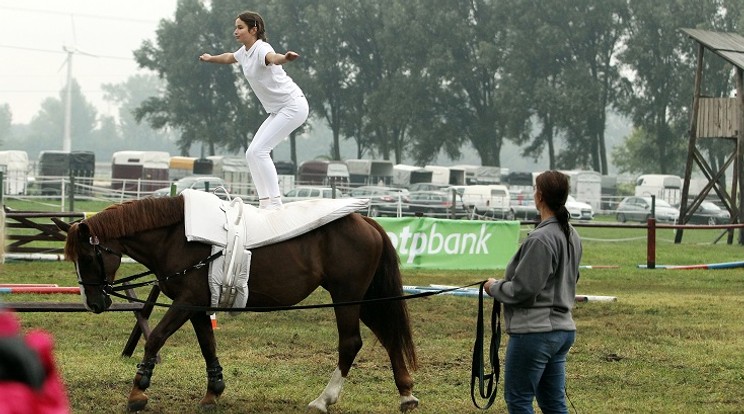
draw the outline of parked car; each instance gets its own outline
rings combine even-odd
[[[450,218],[463,218],[467,217],[468,213],[464,206],[460,197],[456,196],[454,205],[455,209],[454,213],[454,217],[452,216],[453,200],[453,196],[451,192],[441,191],[418,191],[410,193],[410,202],[408,206],[410,214],[421,214],[429,217]]]
[[[175,195],[179,194],[186,189],[191,189],[212,192],[219,187],[227,188],[223,179],[213,176],[200,176],[190,176],[184,177],[174,182],[176,189]],[[153,196],[160,197],[171,195],[171,186],[158,189],[153,192]],[[222,198],[223,198],[227,195],[225,191],[217,191],[216,194]]]
[[[616,216],[618,222],[635,221],[645,223],[651,216],[651,197],[630,196],[623,198],[615,212]],[[665,201],[660,199],[656,199],[655,204],[655,217],[658,222],[676,222],[679,218],[679,210],[675,208]]]
[[[336,198],[343,198],[347,196],[337,188],[334,195],[334,188],[329,187],[299,186],[290,190],[282,196],[282,201],[286,203],[297,201],[312,199],[325,198],[329,199]]]
[[[565,205],[570,214],[572,219],[585,220],[592,220],[594,215],[592,206],[586,203],[577,201],[573,196],[569,195]]]
[[[370,204],[368,208],[359,212],[367,214],[372,217],[381,216],[390,216],[397,217],[400,208],[401,215],[410,215],[409,206],[410,198],[408,189],[374,186],[364,186],[353,188],[349,193],[350,197],[370,199]]]
[[[511,191],[510,189],[510,209],[515,220],[540,220],[539,212],[535,204],[534,193],[527,190],[521,190]]]
[[[687,224],[706,224],[711,225],[722,224],[726,224],[730,223],[730,214],[728,210],[723,209],[714,203],[709,201],[703,201],[696,211],[693,214]]]

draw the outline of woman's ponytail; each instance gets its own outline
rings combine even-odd
[[[564,204],[559,207],[555,214],[560,226],[568,241],[570,242],[571,238],[570,239],[571,228],[569,224],[570,214]]]

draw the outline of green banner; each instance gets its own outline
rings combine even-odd
[[[399,255],[402,268],[427,269],[504,269],[518,248],[520,227],[519,221],[488,221],[456,220],[413,217],[409,218],[376,218],[390,237]]]

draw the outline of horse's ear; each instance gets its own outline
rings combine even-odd
[[[66,233],[68,232],[71,226],[71,224],[61,220],[55,217],[50,218],[58,228],[60,230]]]
[[[78,230],[78,234],[79,238],[88,240],[91,236],[91,234],[90,229],[88,225],[85,221],[82,221],[77,224]]]
[[[90,239],[91,235],[90,229],[88,225],[85,221],[75,221],[71,223],[65,223],[67,226],[67,239],[69,244],[70,239],[73,238],[86,242]]]

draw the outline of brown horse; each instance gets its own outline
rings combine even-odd
[[[353,213],[297,237],[253,250],[250,270],[248,307],[257,308],[295,305],[320,286],[328,291],[334,303],[361,302],[334,308],[338,333],[338,363],[325,390],[307,407],[324,412],[337,401],[344,381],[362,344],[359,320],[369,327],[385,348],[390,358],[394,378],[400,397],[400,411],[408,411],[419,405],[412,393],[413,381],[408,371],[416,367],[416,355],[405,301],[369,301],[403,294],[397,254],[384,229],[372,219]],[[207,391],[200,403],[205,409],[214,406],[225,387],[210,318],[204,310],[191,310],[187,307],[210,306],[207,266],[194,266],[210,256],[211,245],[186,241],[184,226],[184,201],[182,196],[158,198],[149,198],[113,205],[87,219],[71,224],[58,224],[67,234],[65,257],[74,262],[86,308],[96,313],[104,312],[112,303],[106,291],[120,266],[122,255],[127,255],[145,266],[155,274],[162,292],[174,302],[151,333],[145,345],[145,353],[136,373],[128,400],[128,410],[139,411],[147,404],[146,390],[150,383],[158,353],[165,341],[187,321],[191,322],[206,363]]]

